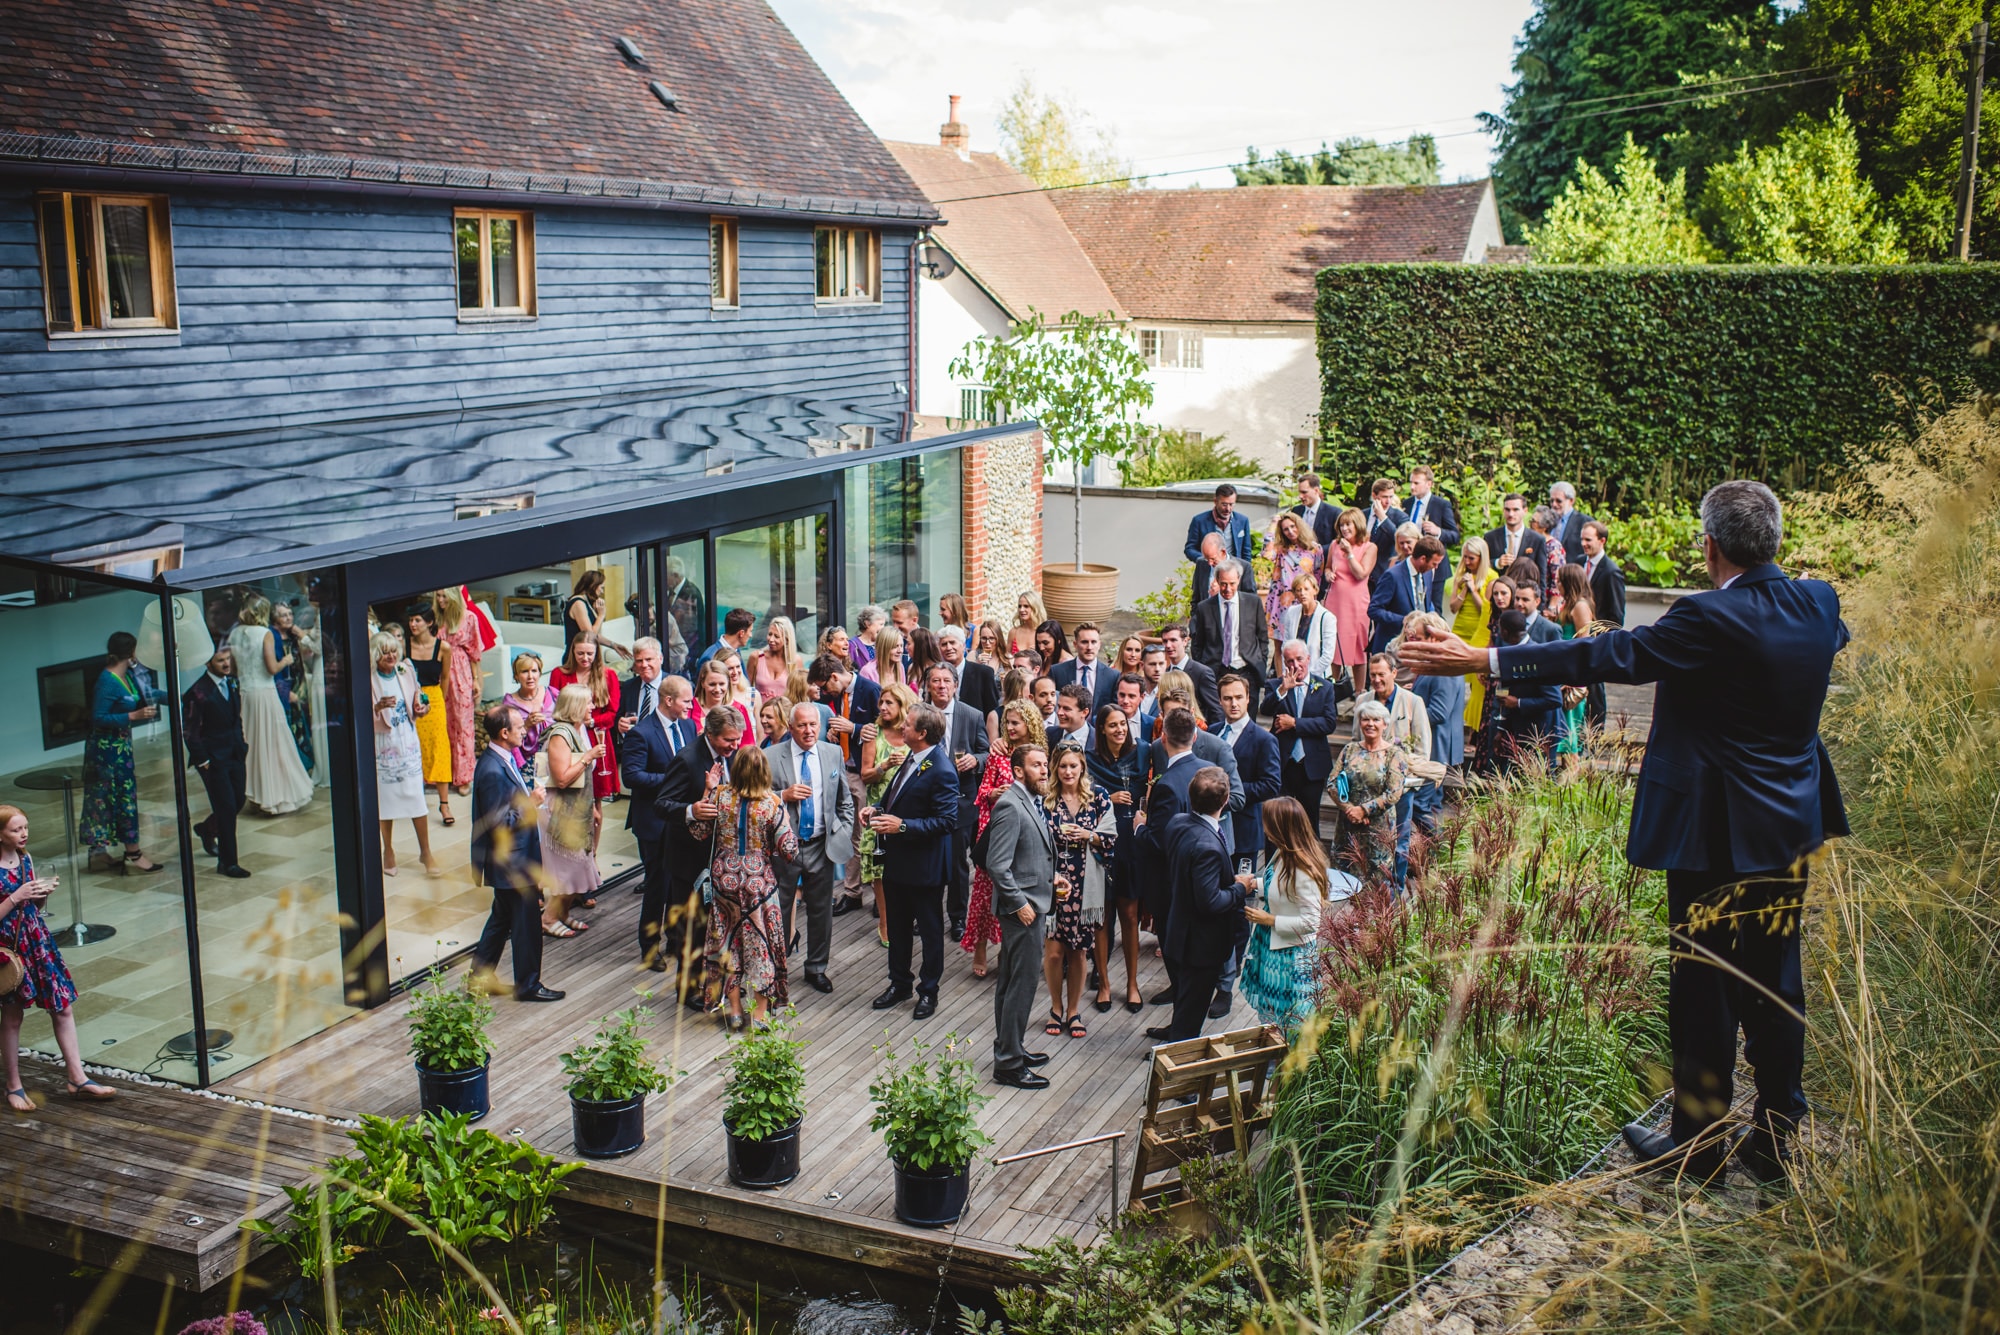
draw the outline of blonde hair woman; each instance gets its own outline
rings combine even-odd
[[[1463,541],[1458,570],[1451,580],[1448,603],[1453,615],[1451,631],[1474,648],[1491,645],[1491,589],[1498,576],[1492,568],[1489,550],[1483,538],[1470,536]],[[1464,716],[1465,727],[1477,728],[1484,706],[1484,684],[1479,674],[1467,675],[1468,693]]]
[[[480,664],[482,648],[478,625],[455,589],[440,589],[432,595],[437,614],[437,631],[447,650],[443,674],[446,728],[451,750],[452,784],[461,795],[469,792],[476,760],[474,739],[481,695]]]
[[[601,813],[593,795],[592,773],[607,744],[589,733],[593,699],[589,687],[575,681],[560,689],[544,743],[548,770],[545,791],[543,862],[551,880],[546,889],[541,928],[546,936],[567,939],[590,925],[568,914],[571,900],[589,900],[602,882],[594,853]]]
[[[1192,679],[1186,672],[1170,669],[1162,675],[1158,688],[1160,697],[1164,699],[1169,693],[1177,692],[1188,701],[1190,710],[1194,715],[1198,728],[1206,729],[1208,722],[1201,713],[1196,690]],[[1161,709],[1159,718],[1163,721],[1165,711]]]
[[[245,603],[227,641],[234,655],[241,694],[242,729],[246,748],[247,802],[269,816],[303,810],[311,801],[314,789],[294,741],[276,677],[295,663],[269,626],[270,603],[258,595]]]
[[[977,629],[976,653],[970,656],[997,672],[1004,671],[1009,655],[1003,652],[1008,640],[1007,629],[999,619],[990,619],[980,623]]]
[[[1018,594],[1015,622],[1009,633],[1008,654],[1035,648],[1035,630],[1049,619],[1042,599],[1039,593],[1031,589]]]
[[[957,626],[963,629],[970,629],[973,625],[966,601],[960,594],[954,592],[943,595],[939,603],[939,612],[940,620],[943,625]]]
[[[378,631],[369,642],[374,669],[371,675],[379,827],[384,875],[393,876],[399,872],[393,844],[394,821],[407,818],[413,821],[422,864],[430,877],[440,877],[445,873],[432,854],[428,837],[428,806],[425,790],[422,747],[417,732],[417,720],[431,708],[417,686],[416,674],[402,662],[402,641],[387,630]]]
[[[793,622],[787,617],[775,616],[768,622],[766,648],[753,656],[751,679],[759,698],[766,700],[783,699],[789,678],[795,668],[802,670],[804,665]]]
[[[755,719],[747,704],[732,698],[730,675],[725,665],[712,658],[698,670],[694,684],[695,709],[692,715],[696,720],[703,718],[710,709],[727,706],[735,709],[742,718],[745,738],[756,736],[758,731]]]
[[[778,889],[778,865],[796,862],[799,847],[783,806],[771,789],[768,760],[759,747],[744,746],[731,755],[728,782],[714,793],[715,817],[689,826],[697,838],[713,837],[712,880],[714,891],[703,947],[704,972],[710,986],[719,985],[727,1004],[727,1026],[733,1033],[745,1029],[744,993],[750,994],[749,1024],[762,1023],[767,1007],[783,1007],[788,1001],[785,933]]]
[[[597,636],[592,632],[581,632],[571,642],[566,660],[550,677],[550,684],[559,692],[571,684],[580,683],[588,688],[591,697],[590,726],[597,737],[608,737],[613,733],[618,712],[620,688],[619,677],[607,668]],[[608,800],[618,792],[619,782],[616,763],[608,753],[599,758],[594,766],[593,794],[599,801]]]
[[[902,657],[903,637],[893,626],[883,625],[876,631],[873,641],[873,655],[868,664],[861,669],[861,675],[885,688],[891,684],[909,685],[904,671]]]

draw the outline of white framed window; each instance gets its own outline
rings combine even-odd
[[[51,336],[174,330],[177,322],[169,216],[165,197],[97,194],[49,191],[36,198],[45,303],[45,327]]]
[[[822,226],[815,229],[816,300],[822,303],[879,303],[881,299],[881,249],[879,232],[864,228]]]
[[[739,305],[738,263],[738,223],[734,218],[711,218],[709,230],[709,268],[712,308],[733,309]]]
[[[989,388],[981,386],[961,387],[961,411],[959,415],[962,420],[970,422],[991,422],[995,420],[993,415],[992,392]]]
[[[454,214],[457,297],[460,319],[533,316],[535,308],[532,214],[459,208]]]
[[[1160,328],[1138,330],[1140,353],[1147,367],[1198,370],[1203,368],[1203,335],[1200,331]]]

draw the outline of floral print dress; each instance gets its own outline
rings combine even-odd
[[[1408,772],[1408,754],[1400,745],[1388,741],[1380,751],[1370,751],[1358,740],[1344,746],[1336,773],[1347,778],[1346,803],[1361,807],[1367,815],[1367,824],[1356,828],[1342,815],[1340,837],[1335,847],[1344,854],[1351,848],[1361,865],[1356,869],[1366,882],[1394,884],[1398,821],[1397,809]]]
[[[137,669],[124,676],[108,668],[99,674],[94,688],[91,726],[84,750],[84,794],[79,820],[79,843],[87,849],[110,850],[116,845],[135,846],[139,843],[137,783],[130,714],[162,697],[149,687],[149,677]]]
[[[445,714],[451,755],[451,780],[454,786],[463,788],[472,782],[476,761],[474,734],[481,690],[479,662],[483,653],[477,619],[468,611],[461,618],[457,630],[447,632],[440,626],[440,637],[450,650],[444,673]]]
[[[1056,874],[1066,878],[1070,888],[1069,894],[1056,898],[1047,937],[1074,951],[1092,947],[1098,924],[1084,922],[1083,905],[1085,860],[1091,856],[1090,844],[1065,841],[1060,834],[1065,825],[1075,824],[1093,832],[1112,807],[1109,792],[1093,782],[1089,797],[1072,817],[1060,799],[1038,801],[1054,841]],[[1105,863],[1109,864],[1116,846],[1116,833],[1102,835]]]
[[[997,946],[1001,940],[1000,926],[993,910],[993,883],[985,869],[974,867],[965,928],[960,942],[962,949],[974,954],[982,943]],[[975,798],[977,817],[974,839],[984,831],[1000,795],[1014,780],[1010,759],[996,750],[990,756]]]
[[[1265,608],[1273,643],[1280,642],[1283,609],[1293,601],[1290,586],[1299,575],[1313,573],[1317,567],[1317,552],[1310,547],[1290,549],[1276,556],[1274,563],[1274,574],[1271,585],[1265,596]]]
[[[788,1002],[786,947],[775,860],[796,861],[798,842],[779,800],[770,794],[745,802],[733,787],[725,786],[716,792],[717,817],[711,822],[693,822],[689,829],[698,838],[715,837],[711,872],[713,892],[703,950],[707,979],[724,990],[731,986],[780,1006]]]
[[[18,956],[24,967],[24,980],[15,991],[0,998],[0,1002],[17,1006],[33,1006],[52,1012],[66,1011],[75,1001],[78,993],[37,904],[25,902],[0,919],[0,943]],[[25,852],[14,869],[0,868],[0,898],[10,895],[34,877],[32,860]]]

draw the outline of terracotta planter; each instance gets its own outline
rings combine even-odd
[[[1042,569],[1042,597],[1050,617],[1061,623],[1067,631],[1086,621],[1101,623],[1116,610],[1119,567],[1086,563],[1080,573],[1072,562],[1045,565]]]

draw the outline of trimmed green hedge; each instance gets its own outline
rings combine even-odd
[[[1318,275],[1318,339],[1328,471],[1339,477],[1397,476],[1401,461],[1418,455],[1452,465],[1509,437],[1533,486],[1568,477],[1587,502],[1624,512],[1643,500],[1693,499],[1714,482],[1733,475],[1761,478],[1781,491],[1821,485],[1855,446],[1914,430],[1923,404],[1956,401],[1973,389],[2000,390],[2000,358],[1973,359],[1974,326],[2000,320],[2000,265],[1602,267],[1422,264],[1335,266]]]

